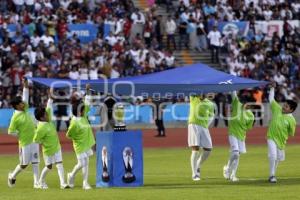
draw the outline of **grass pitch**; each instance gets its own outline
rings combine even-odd
[[[300,199],[300,145],[294,146],[289,145],[286,150],[286,161],[280,164],[278,170],[278,183],[272,185],[267,182],[268,174],[268,167],[267,150],[266,146],[248,146],[248,153],[241,156],[238,174],[240,182],[234,183],[224,180],[222,173],[223,166],[227,161],[229,153],[227,147],[219,147],[215,148],[211,156],[202,167],[201,176],[202,180],[198,182],[191,181],[190,158],[190,150],[186,149],[148,149],[144,150],[144,187],[134,188],[95,188],[90,191],[85,191],[81,190],[82,180],[81,172],[76,176],[76,188],[71,190],[60,190],[57,172],[55,166],[46,178],[49,190],[36,190],[32,189],[32,175],[30,167],[18,176],[16,188],[8,188],[7,183],[7,173],[14,168],[18,161],[18,155],[0,156],[0,200],[14,199],[35,200],[35,199],[44,200],[56,199],[60,200],[67,199],[77,200],[82,199],[145,199],[153,200],[154,199],[195,199],[216,200],[214,199],[231,200],[240,199],[244,200],[293,199],[291,200]],[[76,162],[75,154],[71,153],[64,153],[64,166],[66,172],[70,171]],[[95,167],[95,156],[93,156],[90,165],[90,174],[89,181],[94,187],[96,174]],[[40,169],[45,165],[41,162]]]

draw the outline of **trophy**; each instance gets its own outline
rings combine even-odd
[[[124,106],[122,104],[118,104],[117,106],[116,104],[115,111],[115,120],[114,131],[126,131],[126,125],[124,121]]]
[[[133,152],[131,148],[129,147],[125,147],[123,151],[123,160],[125,169],[125,173],[122,179],[124,183],[131,183],[135,181],[136,179],[135,175],[134,175],[132,170],[133,166]]]
[[[102,149],[102,164],[103,168],[102,179],[103,182],[109,182],[110,179],[108,169],[108,159],[107,152],[107,148],[104,146]]]

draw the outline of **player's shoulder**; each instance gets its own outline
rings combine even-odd
[[[296,119],[292,114],[288,114],[287,116],[288,120],[292,123],[296,123]]]

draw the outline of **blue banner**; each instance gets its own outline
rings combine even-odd
[[[232,34],[236,35],[247,36],[249,28],[249,23],[248,21],[244,21],[242,22],[219,22],[218,25],[218,29],[222,34],[227,35],[231,33]]]
[[[104,28],[103,33],[103,38],[107,37],[111,31],[112,29],[111,25],[109,24],[104,24],[103,30]]]
[[[97,38],[98,30],[97,26],[92,24],[69,24],[68,27],[70,31],[70,33],[69,37],[72,37],[75,33],[79,39],[80,39],[81,43],[87,43],[91,42]]]
[[[98,187],[135,187],[143,185],[143,158],[142,135],[142,131],[127,131],[125,132],[98,132],[96,135],[96,150],[97,148],[96,156],[97,154],[96,185]]]

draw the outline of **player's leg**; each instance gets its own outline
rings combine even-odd
[[[20,162],[16,167],[12,173],[11,171],[8,175],[8,186],[10,187],[14,187],[16,183],[16,178],[18,174],[28,166],[29,162],[29,154],[24,151],[25,147],[20,147],[19,150],[19,158]]]
[[[69,188],[65,181],[64,172],[63,162],[62,159],[62,153],[60,149],[56,154],[55,152],[54,158],[58,174],[60,182],[60,188],[63,189]]]
[[[33,143],[28,146],[30,146],[31,156],[31,161],[33,173],[34,183],[34,188],[39,188],[39,161],[40,163],[39,156],[39,144]]]
[[[84,160],[84,166],[82,167],[83,181],[83,189],[87,190],[90,189],[91,189],[91,187],[88,182],[89,168],[89,157],[84,158],[85,162]]]
[[[89,185],[88,181],[89,169],[89,157],[93,155],[93,151],[91,149],[89,150],[85,153],[86,155],[84,159],[84,164],[82,169],[83,179],[83,189],[88,190],[93,188]]]
[[[275,174],[278,167],[279,163],[285,160],[285,151],[283,150],[279,150],[281,149],[277,148],[277,156],[275,164]]]
[[[42,189],[48,189],[48,187],[45,180],[46,176],[48,173],[49,172],[52,170],[52,160],[54,160],[50,157],[45,157],[45,166],[42,171],[40,176],[39,183],[39,187]]]
[[[64,170],[63,163],[61,162],[56,162],[56,166],[60,182],[60,188],[62,189],[66,189],[70,187],[66,184],[64,176]]]
[[[229,135],[228,140],[229,138],[230,150],[230,154],[228,162],[223,168],[223,175],[225,179],[230,179],[230,176],[232,172],[233,164],[235,162],[239,155],[239,151],[238,142],[237,138],[231,135]]]
[[[210,134],[208,129],[200,126],[198,126],[200,135],[200,148],[201,146],[203,150],[202,153],[197,162],[197,167],[200,174],[202,164],[205,162],[211,153],[212,149],[212,142]]]
[[[192,179],[195,181],[199,181],[200,179],[200,177],[197,171],[197,161],[199,158],[199,152],[200,138],[199,133],[197,129],[197,126],[192,124],[189,124],[188,129],[188,144],[192,151],[190,161],[192,173]]]
[[[277,152],[277,148],[276,144],[273,140],[269,139],[268,142],[268,150],[269,166],[269,174],[270,172],[269,181],[271,183],[276,183],[277,181],[275,174],[276,174],[276,168]]]
[[[79,156],[77,156],[77,160],[78,160],[76,165],[74,167],[72,171],[73,172],[68,173],[67,176],[67,180],[68,184],[72,189],[74,186],[75,177],[79,170],[82,169],[82,168],[84,164],[85,160]]]
[[[238,146],[238,150],[235,161],[232,164],[230,180],[234,182],[239,181],[239,180],[236,176],[237,171],[239,163],[240,155],[241,154],[247,153],[246,152],[246,148],[245,141],[242,141],[237,139]]]

